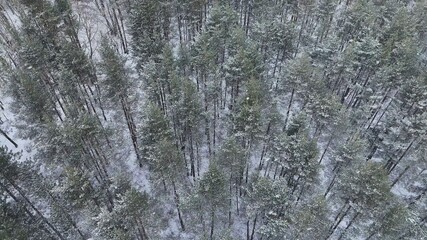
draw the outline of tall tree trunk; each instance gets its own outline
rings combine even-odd
[[[213,210],[215,209],[211,210],[211,221],[210,236],[210,240],[211,240],[215,239],[213,237],[214,233],[215,221],[215,210]]]
[[[411,165],[408,165],[399,175],[393,182],[391,186],[391,188],[399,181],[406,172],[410,169]]]
[[[141,168],[142,166],[141,159],[138,148],[138,143],[137,139],[136,126],[134,122],[133,123],[133,118],[131,115],[129,107],[127,102],[124,96],[121,96],[120,99],[122,108],[126,121],[131,138],[133,147],[138,161],[140,165]]]
[[[324,150],[319,161],[319,165],[321,163],[328,149],[331,142],[332,142],[333,137],[331,134],[331,137],[330,137]]]
[[[347,215],[351,208],[352,207],[348,204],[349,202],[350,201],[346,201],[345,203],[338,213],[334,220],[334,222],[331,227],[330,227],[328,236],[325,238],[328,239],[332,236],[336,229],[342,221],[346,215]],[[347,208],[343,214],[342,211],[346,208],[347,206]]]
[[[356,219],[360,214],[360,212],[357,212],[350,221],[344,230],[341,234],[339,238],[337,239],[340,240],[344,237],[344,236],[346,232],[354,222]]]
[[[253,240],[254,238],[255,233],[255,229],[257,221],[258,216],[256,213],[255,218],[253,222],[252,231],[251,233],[250,240]]]
[[[0,133],[10,142],[16,147],[14,148],[18,148],[18,144],[7,135],[7,133],[6,133],[1,129],[0,128]]]
[[[292,90],[290,99],[287,111],[285,120],[283,130],[284,131],[286,130],[287,124],[289,118],[290,110],[292,106],[293,98],[294,98],[295,88],[292,89]]]
[[[185,227],[181,212],[180,207],[180,199],[176,189],[176,185],[174,181],[172,181],[173,188],[175,201],[178,215],[179,220],[182,231],[185,231]]]
[[[412,146],[414,142],[415,142],[417,138],[414,138],[411,142],[407,147],[405,150],[393,166],[388,170],[388,174],[390,174],[400,162],[404,157]]]

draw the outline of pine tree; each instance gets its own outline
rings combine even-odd
[[[0,147],[0,163],[1,167],[0,178],[0,185],[3,191],[5,191],[9,197],[15,201],[28,215],[30,218],[37,219],[43,227],[41,227],[47,234],[49,236],[60,239],[66,239],[64,232],[61,232],[56,225],[52,223],[52,219],[48,218],[36,205],[23,188],[19,178],[21,173],[19,166],[15,163],[16,159],[16,154],[13,154],[3,147]]]
[[[19,107],[15,107],[18,111],[22,111],[24,120],[29,122],[36,123],[49,123],[55,119],[55,109],[53,104],[48,94],[44,94],[45,92],[44,85],[38,81],[37,74],[31,74],[23,72],[18,72],[11,78],[15,80],[10,83],[10,88],[13,95],[16,100],[16,104],[21,106]],[[56,112],[59,116],[61,115],[57,112]]]
[[[209,167],[208,171],[204,174],[198,185],[197,192],[199,198],[200,196],[201,211],[207,213],[207,217],[209,222],[209,232],[205,233],[211,240],[215,238],[219,231],[219,226],[221,226],[218,221],[222,216],[221,214],[223,210],[227,209],[227,203],[226,199],[230,197],[227,193],[226,186],[226,181],[225,177],[220,170],[216,164],[217,163],[212,163]]]
[[[154,146],[153,158],[150,164],[152,167],[152,172],[154,176],[154,184],[152,185],[158,186],[161,181],[164,188],[165,192],[172,190],[174,197],[177,213],[182,230],[185,231],[185,227],[181,211],[179,189],[185,187],[185,180],[186,167],[185,163],[182,158],[182,156],[179,152],[176,145],[168,138],[163,139]]]
[[[176,122],[175,124],[178,128],[178,134],[180,141],[181,146],[189,156],[190,160],[189,164],[190,170],[188,175],[194,178],[196,175],[196,170],[199,169],[199,166],[196,167],[196,162],[199,160],[195,158],[198,153],[198,148],[200,144],[201,139],[200,132],[202,121],[206,117],[203,111],[200,99],[195,84],[191,81],[187,79],[183,79],[181,91],[178,102],[175,106],[176,106],[176,115],[174,118]],[[199,171],[197,171],[197,175],[199,175]]]
[[[283,129],[286,129],[291,112],[292,107],[295,99],[295,94],[301,98],[304,105],[306,104],[310,94],[311,95],[316,92],[310,92],[309,86],[317,82],[312,80],[314,68],[311,62],[311,59],[308,54],[302,54],[300,57],[296,58],[291,62],[289,67],[284,75],[283,81],[281,85],[282,89],[286,89],[291,90],[290,95],[289,102],[285,118],[285,124]]]
[[[133,94],[131,88],[132,90],[132,85],[129,79],[129,69],[126,68],[124,60],[120,58],[116,52],[111,48],[108,42],[104,39],[103,47],[101,51],[101,59],[102,57],[101,69],[105,72],[106,78],[104,84],[107,88],[106,97],[114,101],[117,105],[121,104],[121,109],[125,117],[127,126],[131,137],[133,147],[138,161],[140,161],[140,158],[136,125],[133,114],[132,113],[131,104],[129,99],[129,95]]]
[[[302,204],[296,212],[291,215],[296,217],[290,217],[291,224],[290,229],[287,234],[287,238],[291,238],[296,236],[300,239],[317,239],[326,237],[330,221],[328,218],[328,214],[329,214],[326,202],[325,200],[321,199],[321,197],[316,197],[318,198],[311,199],[306,203]]]
[[[216,156],[219,167],[224,170],[228,179],[229,197],[230,197],[229,204],[229,212],[228,216],[229,220],[229,226],[232,222],[233,198],[235,199],[236,212],[239,213],[241,207],[239,205],[239,198],[242,192],[242,188],[244,183],[244,176],[247,163],[247,159],[245,151],[238,143],[235,137],[232,137],[224,142],[217,156]]]
[[[150,164],[154,157],[155,146],[164,140],[171,140],[171,133],[168,122],[163,113],[156,105],[149,104],[146,110],[146,118],[141,130],[141,148],[142,158],[146,163]],[[140,166],[142,166],[143,162],[140,162]]]
[[[400,203],[397,202],[393,203],[393,202],[388,206],[381,212],[381,216],[379,216],[380,221],[375,222],[371,225],[370,229],[371,229],[370,233],[367,239],[372,239],[374,236],[392,238],[396,238],[400,236],[404,230],[409,224],[408,220],[409,214],[407,209]]]
[[[316,19],[319,19],[321,23],[318,29],[318,31],[316,39],[316,46],[317,44],[318,43],[322,43],[323,40],[329,36],[329,32],[331,28],[332,23],[333,25],[334,12],[337,6],[337,1],[333,0],[320,0],[322,1],[318,1],[317,6],[318,18]]]
[[[235,131],[240,137],[241,146],[245,148],[251,145],[258,137],[261,130],[262,123],[261,114],[261,108],[264,104],[263,87],[262,83],[259,80],[252,78],[247,85],[247,89],[246,93],[242,98],[237,108],[237,112],[234,118]]]
[[[156,210],[155,203],[146,192],[142,193],[134,189],[131,189],[125,193],[120,202],[112,212],[103,212],[97,217],[98,223],[97,230],[100,236],[106,239],[130,239],[134,238],[141,239],[147,239],[156,238],[158,233],[155,230],[157,226],[160,216]]]
[[[167,40],[169,40],[170,30],[170,11],[168,3],[165,1],[155,1],[157,0],[143,1],[139,0],[133,2],[130,9],[131,9],[129,25],[130,33],[132,37],[132,43],[134,55],[138,60],[138,67],[140,70],[145,63],[151,60],[157,62],[162,51],[164,45]]]
[[[276,19],[269,19],[269,18],[264,21],[258,22],[254,27],[253,37],[257,44],[261,49],[263,56],[264,61],[267,61],[274,66],[273,69],[272,76],[275,77],[277,73],[282,70],[282,64],[288,59],[292,57],[295,50],[295,43],[294,39],[296,35],[295,30],[293,26],[282,19],[274,18]]]
[[[38,237],[41,238],[51,238],[53,237],[43,224],[31,211],[25,204],[24,199],[9,186],[2,177],[0,184],[0,194],[1,198],[0,205],[3,209],[0,213],[0,218],[2,221],[2,225],[0,228],[0,236],[5,239]],[[1,155],[2,155],[1,160],[2,169],[8,171],[8,174],[17,174],[18,170],[16,166],[12,163],[10,161],[17,157],[16,154],[13,154],[4,147],[0,147]]]
[[[336,182],[337,177],[341,176],[346,173],[346,169],[351,169],[361,163],[364,159],[364,154],[366,150],[366,143],[357,135],[352,138],[347,140],[344,144],[336,148],[336,151],[331,159],[334,166],[332,170],[333,174],[332,180],[331,180],[325,193],[325,197],[330,192]]]
[[[351,216],[350,220],[341,233],[340,238],[344,236],[349,228],[362,217],[367,214],[374,214],[380,210],[392,197],[386,171],[382,166],[376,163],[369,162],[365,164],[357,166],[356,171],[352,174],[343,174],[339,182],[337,194],[344,203],[342,207],[335,218],[335,221],[330,229],[330,235],[332,235],[345,217]]]
[[[253,45],[245,36],[241,29],[237,28],[231,33],[231,42],[229,48],[229,53],[230,55],[224,65],[226,84],[226,89],[230,88],[230,108],[232,109],[238,100],[241,93],[245,88],[245,86],[249,86],[249,82],[252,80],[259,80],[263,69],[260,58]]]
[[[285,178],[288,186],[292,191],[291,194],[296,194],[298,202],[304,195],[317,181],[317,176],[319,168],[317,161],[316,162],[318,153],[316,142],[312,139],[309,138],[305,124],[304,115],[301,115],[295,119],[289,127],[287,131],[279,137],[279,143],[273,152],[274,159],[277,163],[274,173],[274,178],[277,176]]]
[[[248,193],[248,209],[249,219],[247,222],[247,239],[253,239],[257,229],[260,229],[260,235],[270,238],[276,239],[284,236],[288,223],[286,217],[293,199],[292,195],[286,186],[286,182],[283,180],[274,181],[268,178],[260,177],[253,181]],[[253,224],[250,220],[253,219]]]

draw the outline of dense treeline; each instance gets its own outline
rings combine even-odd
[[[0,11],[1,73],[0,137],[16,146],[24,139],[30,141],[31,156],[0,146],[0,239],[7,239],[308,239],[427,239],[427,66],[427,2],[420,0],[307,0],[301,1],[281,0],[11,0],[2,2]],[[8,134],[10,127],[18,134]]]

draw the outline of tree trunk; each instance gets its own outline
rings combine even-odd
[[[0,133],[10,142],[16,147],[14,148],[18,148],[18,144],[7,135],[7,133],[6,133],[1,129],[0,128]]]
[[[391,186],[391,188],[396,184],[407,171],[412,166],[408,165],[399,175],[393,182]]]
[[[130,108],[129,110],[128,104],[124,96],[121,96],[120,99],[122,108],[126,121],[131,138],[133,147],[138,161],[140,165],[141,168],[142,166],[141,158],[140,156],[138,148],[137,135],[136,130],[136,126],[130,113]]]
[[[332,135],[329,139],[327,144],[323,152],[319,161],[319,165],[321,163],[324,157],[331,142],[333,138],[333,137]]]
[[[341,234],[339,238],[337,239],[340,240],[344,237],[344,236],[346,232],[354,222],[359,215],[361,213],[359,212],[358,211],[350,221],[349,223]]]
[[[210,236],[210,240],[211,240],[215,239],[213,237],[214,233],[215,221],[215,210],[212,210],[211,213],[211,223]]]
[[[176,189],[176,186],[174,181],[172,181],[173,188],[175,201],[178,215],[179,220],[182,231],[185,231],[185,227],[181,212],[179,204],[180,204],[180,199]]]
[[[337,174],[338,173],[335,173],[333,178],[326,191],[324,195],[325,198],[327,196],[334,185]]]
[[[284,131],[286,130],[287,124],[289,118],[290,110],[292,105],[295,89],[294,87],[292,90],[290,99],[287,111],[285,120],[283,130]]]
[[[404,157],[409,150],[412,146],[414,142],[415,142],[417,138],[415,138],[415,140],[414,138],[405,150],[400,157],[393,166],[389,169],[388,174],[390,174],[400,162]]]
[[[251,237],[250,235],[250,240],[253,240],[254,238],[256,224],[258,215],[256,213],[252,228]]]
[[[232,223],[231,224],[232,208],[232,195],[233,189],[232,184],[233,180],[232,169],[230,169],[231,175],[230,173],[229,186],[229,195],[230,193],[229,203],[228,220],[228,224],[230,228]]]
[[[347,215],[351,208],[351,206],[349,205],[348,204],[348,200],[340,210],[336,217],[335,217],[333,225],[331,226],[329,230],[329,235],[325,238],[328,239],[332,236],[336,229],[342,221],[346,215]],[[345,211],[341,216],[341,214],[344,209],[348,205],[347,209]]]
[[[195,168],[195,158],[194,149],[193,136],[191,131],[190,133],[190,170],[191,176],[192,176],[194,180],[195,178],[195,174],[196,176],[195,171],[196,171]]]

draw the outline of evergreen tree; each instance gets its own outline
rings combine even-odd
[[[245,38],[244,34],[241,29],[237,28],[231,34],[231,41],[229,49],[229,53],[230,55],[226,62],[224,67],[225,71],[225,77],[227,85],[227,88],[231,88],[230,94],[231,96],[230,102],[231,108],[235,105],[238,100],[242,90],[244,90],[246,85],[249,90],[250,81],[259,81],[263,68],[258,54],[255,50],[251,42]]]
[[[138,60],[138,67],[140,68],[147,62],[151,60],[157,62],[162,51],[164,45],[167,40],[169,40],[170,30],[170,13],[169,4],[165,1],[149,0],[151,1],[132,1],[129,23],[129,27],[132,39],[134,55]]]
[[[225,141],[222,146],[217,156],[216,156],[219,167],[224,170],[229,181],[228,185],[230,198],[229,203],[229,225],[232,222],[233,198],[235,199],[236,212],[240,212],[239,199],[242,192],[245,171],[247,163],[247,158],[244,150],[238,143],[234,137],[232,137]]]
[[[45,231],[47,236],[54,238],[62,239],[66,239],[64,232],[61,232],[58,227],[54,224],[50,218],[46,217],[44,213],[36,205],[26,192],[22,187],[22,183],[20,183],[20,178],[22,174],[21,170],[15,162],[16,154],[13,154],[3,147],[0,147],[0,163],[1,167],[0,178],[0,185],[3,191],[3,193],[6,192],[8,196],[12,200],[24,211],[25,211],[29,218],[37,221],[34,226],[33,227],[30,220],[29,228],[39,227]],[[39,221],[41,223],[37,223]]]
[[[377,214],[387,202],[391,200],[392,196],[388,179],[385,169],[379,164],[368,162],[367,164],[358,166],[353,174],[347,174],[343,175],[339,182],[337,194],[344,203],[343,206],[338,213],[333,224],[330,229],[331,236],[339,226],[342,220],[350,215],[350,220],[346,226],[342,231],[340,235],[340,238],[344,236],[349,228],[362,217],[367,214],[372,215],[370,216]],[[369,208],[369,212],[365,211]]]
[[[108,239],[131,239],[135,238],[140,239],[147,239],[156,238],[158,233],[156,231],[160,216],[156,211],[155,202],[149,197],[147,193],[142,193],[134,189],[131,189],[125,193],[120,202],[112,212],[102,212],[98,217],[98,225],[97,229],[99,236]]]
[[[317,181],[317,176],[319,168],[316,160],[318,152],[316,142],[308,137],[307,129],[306,129],[304,116],[301,115],[295,119],[284,134],[279,138],[280,143],[275,149],[273,156],[277,164],[273,175],[286,178],[287,186],[292,190],[292,194],[297,193],[298,189],[297,201],[299,201],[306,191],[310,189]]]
[[[260,235],[263,236],[274,239],[278,239],[284,236],[286,232],[288,223],[287,213],[290,211],[289,208],[293,199],[292,195],[286,186],[286,182],[284,180],[272,181],[270,178],[260,177],[253,182],[248,193],[248,211],[250,219],[254,219],[250,230],[250,221],[247,222],[247,229],[248,239],[254,239],[254,235],[256,232],[256,225],[261,225],[257,229],[260,229]]]
[[[146,118],[141,131],[142,138],[141,139],[141,147],[142,157],[146,162],[150,164],[154,157],[155,148],[161,141],[171,139],[171,133],[169,127],[168,122],[163,113],[158,107],[150,103],[147,108]],[[142,166],[142,162],[140,162],[140,166]]]
[[[128,69],[125,68],[125,63],[109,45],[109,43],[104,39],[104,45],[101,54],[102,60],[101,67],[104,72],[106,76],[104,84],[107,88],[107,97],[113,100],[116,104],[120,103],[123,113],[125,117],[127,126],[129,131],[136,156],[138,161],[140,161],[140,156],[138,147],[138,142],[136,124],[132,113],[131,104],[129,99],[129,95],[133,94],[131,90],[132,85],[129,79]]]
[[[263,86],[259,80],[252,78],[249,82],[247,86],[247,93],[243,96],[238,108],[237,113],[234,120],[235,127],[235,131],[241,136],[240,141],[242,146],[245,148],[249,145],[255,141],[261,131],[261,124],[262,126],[261,117],[261,108],[264,102],[263,90]]]
[[[22,151],[22,157],[0,147],[0,239],[297,239],[425,239],[427,222],[426,101],[427,79],[424,68],[427,62],[425,1],[393,0],[386,1],[290,0],[271,1],[261,0],[208,1],[204,0],[107,0],[85,1],[53,0],[10,0],[0,2],[0,80],[1,142],[9,141]],[[135,156],[140,168],[134,165]]]
[[[199,176],[199,163],[196,169],[196,163],[199,160],[195,158],[198,153],[198,149],[201,140],[200,131],[203,118],[207,118],[203,111],[199,96],[195,84],[186,78],[181,83],[181,89],[176,107],[176,114],[174,117],[175,125],[178,129],[177,133],[180,140],[179,143],[188,155],[190,159],[189,167],[189,175],[193,176],[193,179],[196,175],[196,171]]]
[[[328,216],[329,212],[325,201],[319,197],[312,199],[308,200],[307,203],[302,204],[297,211],[293,215],[296,217],[291,219],[292,224],[287,234],[287,237],[290,238],[297,236],[301,239],[307,239],[326,238],[328,229],[330,222]]]
[[[194,206],[201,215],[201,220],[203,225],[205,224],[204,220],[206,216],[208,224],[208,230],[204,231],[203,235],[207,237],[208,235],[210,239],[215,239],[221,231],[221,218],[223,217],[222,213],[227,207],[227,199],[229,196],[227,193],[226,181],[225,177],[215,163],[211,163],[207,172],[203,176],[198,185],[196,194],[196,206]]]

